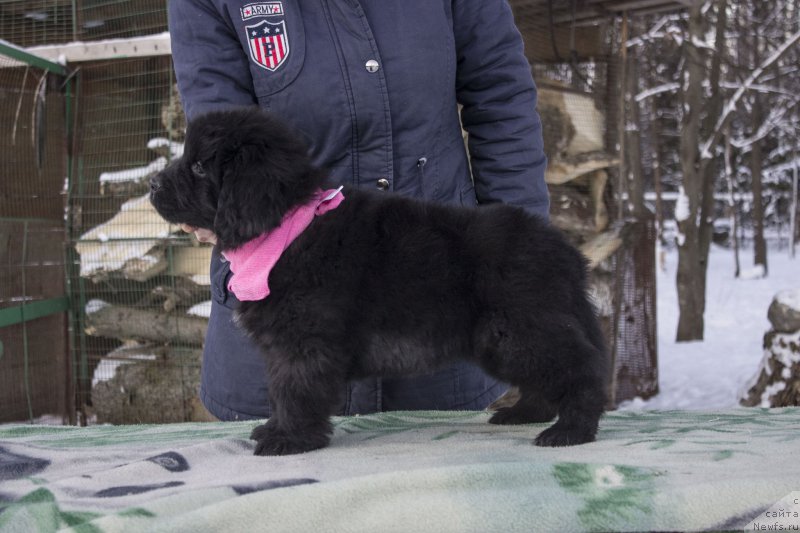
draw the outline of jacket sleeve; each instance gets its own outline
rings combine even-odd
[[[453,0],[453,19],[457,59],[456,89],[458,101],[462,106],[462,123],[469,135],[469,150],[477,198],[480,203],[502,202],[519,206],[528,211],[548,218],[549,198],[544,176],[547,160],[543,151],[541,119],[536,111],[537,93],[528,62],[524,54],[522,38],[514,23],[513,15],[507,0]]]
[[[168,19],[174,68],[184,109],[189,120],[204,112],[219,109],[257,104],[247,58],[229,20],[209,0],[169,0],[168,5]]]

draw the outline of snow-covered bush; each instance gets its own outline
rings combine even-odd
[[[746,386],[741,398],[741,404],[747,406],[775,407],[794,405],[800,405],[800,289],[780,291],[775,297],[767,313],[772,327],[764,336],[764,355],[758,371]]]

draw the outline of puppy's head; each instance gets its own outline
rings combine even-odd
[[[171,223],[185,224],[213,231],[222,250],[236,248],[249,240],[278,226],[283,216],[294,206],[308,200],[324,180],[324,174],[310,163],[307,145],[284,124],[271,115],[256,108],[240,109],[211,112],[198,117],[189,124],[183,155],[151,179],[150,201],[161,216]]]

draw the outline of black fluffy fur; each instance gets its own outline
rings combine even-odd
[[[594,310],[586,294],[586,260],[552,227],[518,208],[502,205],[471,208],[445,207],[389,194],[345,188],[343,204],[315,220],[285,252],[269,276],[270,294],[265,300],[241,303],[238,321],[261,348],[267,360],[273,417],[253,431],[257,455],[280,455],[304,452],[328,445],[332,431],[329,415],[340,402],[347,380],[371,376],[391,376],[427,373],[460,358],[475,362],[493,376],[520,388],[520,402],[495,413],[489,421],[500,425],[551,421],[558,414],[558,421],[534,440],[539,446],[566,446],[593,441],[606,399],[607,353]],[[191,122],[183,155],[152,180],[151,202],[166,220],[214,230],[222,250],[236,247],[276,227],[289,208],[305,201],[324,184],[325,173],[311,164],[304,143],[274,117],[255,108],[208,113]]]

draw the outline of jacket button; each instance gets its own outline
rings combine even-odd
[[[385,191],[389,189],[389,182],[386,178],[382,178],[378,180],[377,181],[377,188],[380,190]]]
[[[365,63],[365,67],[368,72],[373,73],[378,71],[380,67],[378,62],[374,59],[370,59]]]

